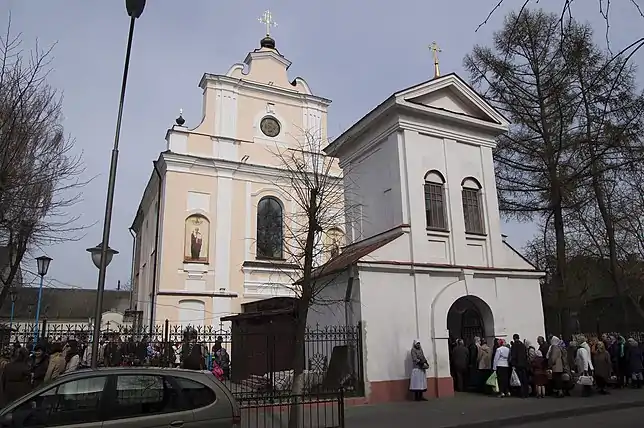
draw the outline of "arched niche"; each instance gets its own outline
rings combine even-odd
[[[203,214],[192,214],[186,218],[185,223],[184,258],[184,262],[189,263],[203,263],[207,264],[209,260],[210,222]]]

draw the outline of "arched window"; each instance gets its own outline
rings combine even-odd
[[[465,178],[462,183],[462,202],[464,215],[465,233],[485,234],[485,229],[483,220],[483,216],[481,190],[482,188],[478,181],[473,178]]]
[[[425,176],[424,193],[425,201],[426,225],[428,229],[439,230],[448,230],[446,201],[445,194],[445,181],[442,175],[437,171],[430,171]]]
[[[257,211],[257,246],[256,257],[264,259],[283,259],[283,210],[281,202],[277,198],[269,196],[261,199],[258,204]]]

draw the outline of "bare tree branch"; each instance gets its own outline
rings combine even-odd
[[[62,96],[46,82],[51,64],[53,47],[43,50],[38,47],[27,53],[21,49],[21,35],[12,36],[10,21],[5,35],[0,38],[0,244],[7,254],[0,275],[0,306],[4,301],[11,286],[16,285],[22,259],[27,252],[55,243],[77,239],[84,227],[78,224],[78,217],[69,215],[69,209],[80,200],[80,189],[88,182],[82,178],[84,170],[81,154],[74,154],[74,140],[65,135],[62,125]]]

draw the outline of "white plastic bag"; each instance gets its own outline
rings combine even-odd
[[[520,379],[519,378],[514,368],[512,370],[511,379],[510,383],[512,387],[520,387],[521,385]]]

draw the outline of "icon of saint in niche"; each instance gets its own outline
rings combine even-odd
[[[203,241],[203,239],[198,227],[193,230],[191,237],[191,259],[199,259]]]
[[[194,215],[187,218],[185,226],[186,228],[185,247],[184,260],[187,262],[208,263],[208,248],[209,222],[204,216],[198,215]]]

